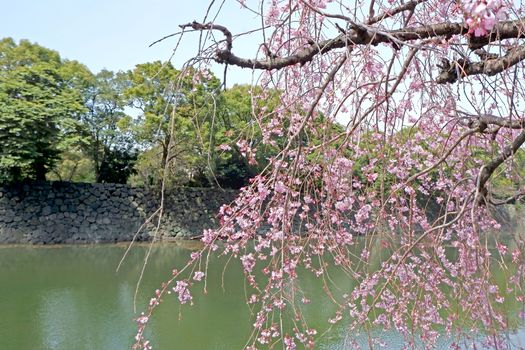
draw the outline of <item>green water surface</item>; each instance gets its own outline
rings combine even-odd
[[[116,273],[116,266],[126,250],[126,245],[93,245],[89,246],[57,246],[53,247],[13,246],[0,247],[0,350],[35,350],[130,349],[136,330],[134,319],[138,315],[133,311],[135,289],[148,245],[139,245],[134,247],[120,271]],[[208,294],[204,296],[200,287],[194,289],[194,305],[179,306],[171,295],[158,309],[149,325],[147,334],[156,349],[213,349],[217,350],[243,349],[251,334],[253,319],[245,302],[246,294],[245,282],[239,264],[231,263],[224,270],[225,260],[215,259],[208,269]],[[192,247],[170,244],[156,244],[153,249],[137,298],[137,311],[145,310],[147,302],[161,283],[169,278],[173,268],[182,266],[192,252]],[[309,274],[300,278],[301,288],[314,302],[305,306],[304,312],[311,325],[322,333],[328,326],[327,320],[334,316],[336,308],[322,290],[320,280]],[[345,326],[337,326],[317,339],[316,349],[351,349],[352,345],[346,344]],[[345,274],[335,272],[330,276],[341,289],[352,290],[352,282]],[[388,349],[402,348],[402,341],[399,336],[392,332],[381,335],[388,343]],[[524,338],[521,332],[513,336],[515,344]],[[438,347],[447,349],[450,343],[443,340]]]

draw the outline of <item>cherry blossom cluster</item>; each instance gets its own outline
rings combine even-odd
[[[467,0],[462,2],[465,17],[465,21],[469,28],[469,32],[473,33],[476,37],[484,36],[491,32],[498,22],[506,18],[506,14],[505,7],[502,0]]]

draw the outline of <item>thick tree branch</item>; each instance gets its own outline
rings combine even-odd
[[[473,50],[481,48],[488,44],[492,42],[499,41],[507,39],[516,39],[525,38],[525,18],[521,18],[521,19],[513,21],[503,21],[498,23],[498,24],[489,35],[485,36],[478,37],[472,36],[469,39],[469,48]]]
[[[226,51],[231,51],[232,49],[232,45],[233,41],[232,34],[229,29],[228,30],[225,26],[219,25],[212,23],[202,24],[195,21],[191,22],[193,23],[189,23],[182,25],[179,26],[181,29],[192,28],[192,29],[201,31],[204,30],[218,30],[223,33],[226,39]]]
[[[454,83],[461,77],[483,74],[485,75],[492,76],[502,72],[512,66],[520,62],[525,59],[525,45],[514,50],[510,51],[503,57],[495,59],[489,59],[478,62],[473,62],[463,59],[458,60],[442,67],[442,71],[437,78],[436,82],[441,84],[448,83]]]
[[[521,190],[509,197],[504,199],[489,199],[489,203],[495,206],[511,204],[515,204],[519,202],[524,196],[525,198],[525,191]]]
[[[454,35],[464,35],[468,34],[468,28],[463,23],[439,23],[425,26],[405,28],[396,30],[381,30],[368,24],[360,25],[351,25],[351,29],[331,39],[315,42],[300,49],[292,55],[261,60],[244,58],[235,55],[232,51],[232,33],[224,26],[211,23],[203,24],[196,22],[181,25],[181,29],[190,27],[196,30],[218,30],[224,34],[227,43],[226,48],[217,50],[215,60],[220,63],[232,64],[244,68],[267,70],[274,70],[297,64],[304,64],[311,61],[316,55],[324,54],[333,50],[350,46],[365,45],[377,45],[381,43],[390,43],[398,47],[400,43],[409,43],[416,40],[444,37],[450,37]],[[512,38],[525,38],[525,18],[513,21],[500,22],[488,36],[480,38],[470,37],[468,45],[472,49],[478,49],[492,42]],[[519,49],[499,59],[470,64],[466,66],[466,75],[481,74],[496,74],[519,62],[523,59],[525,49]],[[419,1],[411,2],[400,8],[399,12],[413,8]],[[448,82],[454,79],[450,72],[448,76],[439,78],[441,82]],[[374,23],[381,19],[374,17],[367,22]]]
[[[413,11],[417,5],[421,3],[426,2],[426,0],[413,0],[399,6],[391,10],[382,13],[369,19],[366,24],[374,24],[383,21],[383,20],[394,16],[400,13],[408,10],[409,11]]]
[[[525,129],[525,119],[517,119],[513,120],[509,118],[498,117],[498,116],[488,114],[476,115],[468,114],[470,113],[459,112],[460,114],[464,114],[468,120],[465,125],[471,128],[479,128],[481,124],[486,127],[489,125],[495,125],[499,127],[510,129]]]
[[[398,47],[400,43],[416,40],[444,36],[450,36],[456,34],[466,34],[468,29],[461,24],[455,23],[442,23],[434,25],[390,31],[379,31],[367,26],[360,26],[350,30],[345,34],[341,34],[334,38],[314,43],[299,50],[293,55],[262,60],[249,59],[238,57],[229,50],[217,50],[215,60],[219,63],[226,63],[245,68],[265,70],[274,70],[297,64],[304,64],[311,61],[316,55],[326,53],[339,48],[361,45],[377,45],[381,43],[391,43]],[[214,24],[213,29],[219,29]]]
[[[523,130],[512,142],[511,144],[505,147],[500,155],[493,159],[489,162],[483,167],[479,176],[478,187],[480,193],[484,195],[481,197],[486,197],[487,191],[485,186],[487,182],[490,178],[496,169],[506,160],[516,153],[519,148],[525,143],[525,130]]]

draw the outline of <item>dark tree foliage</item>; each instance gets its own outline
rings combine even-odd
[[[100,166],[100,170],[98,180],[97,182],[116,183],[125,184],[130,176],[135,173],[134,165],[137,159],[137,154],[134,150],[112,149],[105,149],[105,157]]]
[[[17,45],[11,38],[0,40],[0,181],[12,181],[30,178],[45,180],[46,172],[53,166],[59,155],[58,146],[63,136],[69,120],[84,109],[78,91],[72,88],[65,72],[66,67],[72,63],[62,60],[57,52],[42,47],[24,40]]]

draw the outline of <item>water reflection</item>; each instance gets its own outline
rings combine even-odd
[[[72,334],[66,331],[70,328],[79,328],[78,317],[79,311],[77,307],[73,293],[70,289],[65,288],[60,290],[55,290],[43,291],[40,297],[39,309],[37,313],[38,317],[37,322],[40,326],[43,339],[43,344],[45,348],[55,349],[62,348],[72,341],[67,336]]]

